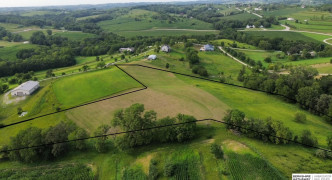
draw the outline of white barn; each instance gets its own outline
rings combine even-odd
[[[20,85],[11,91],[11,95],[14,96],[25,96],[30,95],[40,87],[39,82],[35,81],[28,81]]]

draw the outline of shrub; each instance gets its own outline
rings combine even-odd
[[[166,69],[168,69],[170,65],[168,64],[170,63],[166,63]]]
[[[267,63],[271,63],[272,61],[271,57],[267,57],[263,60]]]
[[[320,158],[325,159],[327,157],[325,151],[323,150],[318,149],[315,153],[315,156]]]
[[[309,146],[316,146],[318,142],[317,143],[317,138],[312,135],[311,132],[312,131],[307,130],[303,130],[301,136],[301,143],[302,143]]]
[[[175,165],[172,161],[171,163],[171,160],[169,160],[165,162],[164,171],[164,175],[167,177],[172,177],[174,175],[175,171]]]
[[[297,112],[295,115],[295,121],[299,123],[303,123],[306,122],[307,118],[306,120],[306,115],[303,113]]]
[[[158,175],[157,162],[155,159],[151,159],[149,169],[149,178],[150,180],[154,180],[157,179],[159,174]]]
[[[208,75],[208,73],[206,69],[204,68],[206,67],[200,66],[194,66],[194,69],[193,67],[192,72],[195,74],[199,74],[201,76],[207,77]]]
[[[223,157],[223,152],[220,146],[215,143],[213,143],[212,145],[211,143],[210,149],[212,154],[214,154],[214,156],[218,159],[222,159]]]

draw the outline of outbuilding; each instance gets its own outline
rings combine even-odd
[[[164,45],[161,47],[161,51],[166,52],[167,53],[171,51],[171,49],[168,45]]]
[[[214,46],[210,44],[206,44],[208,45],[204,45],[204,46],[200,48],[200,51],[214,51]]]
[[[148,60],[156,60],[157,58],[157,56],[155,55],[149,55],[148,58]]]
[[[39,82],[37,81],[28,81],[20,85],[11,91],[11,95],[14,96],[26,96],[30,95],[40,87]]]

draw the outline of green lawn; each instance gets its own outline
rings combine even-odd
[[[259,49],[258,47],[254,46],[244,43],[242,43],[237,41],[226,39],[221,39],[214,41],[218,45],[220,46],[222,41],[223,42],[225,43],[223,44],[227,47],[232,47],[231,45],[235,42],[237,44],[237,48],[248,49]]]
[[[318,34],[309,33],[303,32],[300,33],[302,34],[313,39],[315,39],[319,41],[322,41],[329,38],[332,38],[332,35],[330,36]]]
[[[69,107],[77,105],[98,99],[133,88],[140,87],[140,85],[134,80],[118,69],[114,67],[112,69],[108,69],[80,74],[66,77],[60,79],[54,83],[53,87],[56,97],[60,104],[64,107]]]
[[[219,18],[222,20],[240,20],[238,19],[245,20],[254,19],[258,19],[259,17],[250,13],[245,12],[243,13],[234,15],[226,16]]]

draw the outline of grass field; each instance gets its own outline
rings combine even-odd
[[[275,51],[252,51],[236,49],[237,51],[245,53],[246,55],[257,62],[257,61],[261,61],[263,65],[263,66],[267,67],[269,64],[264,61],[265,58],[270,57],[271,57],[272,61],[272,63],[278,63],[278,62],[282,63],[288,61],[287,57],[283,52]],[[280,54],[280,57],[286,57],[282,59],[278,58],[277,58],[277,54]]]
[[[256,19],[260,18],[255,15],[245,12],[245,13],[238,14],[229,16],[225,16],[220,18],[222,20],[240,20],[238,19],[245,20],[252,19]]]
[[[295,40],[300,40],[308,42],[322,43],[321,41],[317,40],[317,37],[313,38],[303,34],[297,32],[273,31],[259,31],[261,32],[253,31],[245,31],[245,33],[255,36],[260,37],[272,38],[281,37],[288,40],[292,40],[297,41]]]
[[[237,44],[237,48],[248,49],[259,49],[258,47],[254,46],[244,43],[239,42],[237,41],[226,39],[222,39],[214,41],[219,45],[221,45],[221,42],[224,42],[224,45],[227,47],[233,47],[231,46],[234,42],[235,43]]]
[[[79,32],[67,31],[63,32],[59,31],[61,32],[55,32],[54,35],[57,36],[66,37],[71,40],[81,41],[82,40],[86,38],[92,38],[97,36],[95,34],[87,33],[80,32],[78,31]]]
[[[69,107],[77,105],[98,99],[133,88],[140,87],[139,84],[117,68],[109,69],[70,76],[62,78],[54,83],[53,88],[57,99],[62,107]]]
[[[174,16],[177,21],[170,22],[163,20],[158,20],[153,18],[153,16],[158,16],[158,13],[139,9],[134,9],[127,14],[117,17],[116,19],[104,21],[97,23],[105,30],[129,37],[136,36],[150,36],[173,35],[193,35],[197,34],[200,35],[216,33],[213,31],[191,31],[194,30],[213,30],[213,25],[193,18],[187,18],[178,16]],[[169,29],[179,29],[177,30],[167,30]],[[155,30],[159,28],[161,30]],[[188,30],[182,30],[184,29],[190,29]]]
[[[305,60],[293,61],[286,62],[285,64],[292,65],[311,65],[325,63],[329,63],[331,58],[332,57],[326,57],[322,58],[317,58]]]
[[[322,41],[329,38],[332,38],[332,35],[330,36],[318,34],[308,33],[304,32],[301,32],[301,34],[302,34],[313,39],[320,41]]]
[[[332,74],[332,64],[330,63],[321,63],[323,64],[319,64],[313,65],[311,66],[317,69],[319,73],[328,74]]]
[[[22,42],[18,43],[0,41],[0,46],[5,46],[1,48],[0,49],[0,58],[6,60],[15,60],[17,59],[16,55],[19,50],[24,49],[34,48],[38,47],[38,45],[28,44],[23,44]]]

